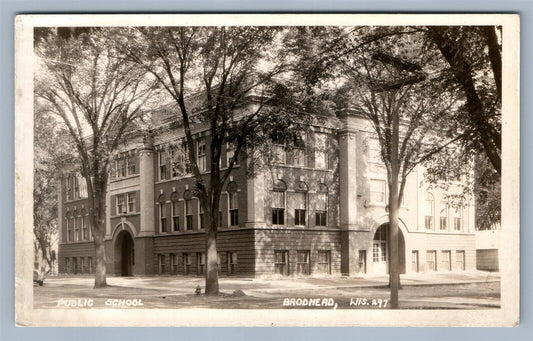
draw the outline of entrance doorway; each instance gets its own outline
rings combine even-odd
[[[388,273],[388,225],[382,225],[376,232],[374,236],[373,245],[373,272],[376,274],[384,274]]]
[[[116,273],[122,276],[133,276],[134,256],[134,241],[130,233],[126,231],[121,231],[117,237],[115,245],[115,259]]]
[[[375,274],[388,274],[389,272],[390,251],[389,228],[389,224],[387,223],[380,226],[376,231],[373,239],[372,250],[372,272]],[[405,241],[401,230],[399,230],[398,243],[400,273],[405,273]]]

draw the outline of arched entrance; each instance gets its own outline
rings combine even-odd
[[[115,244],[115,248],[114,252],[115,258],[115,265],[116,273],[122,276],[133,276],[134,256],[134,241],[131,235],[128,231],[124,230],[117,235]]]
[[[384,223],[376,231],[374,235],[372,247],[372,255],[373,265],[372,270],[374,274],[386,274],[389,272],[390,250],[390,242],[389,223]],[[398,243],[400,266],[400,272],[405,274],[405,242],[403,234],[401,230],[399,230],[399,238]]]

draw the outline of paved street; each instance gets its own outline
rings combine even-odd
[[[220,295],[213,298],[195,294],[195,290],[198,285],[203,289],[204,281],[203,277],[164,276],[142,277],[108,277],[109,288],[99,289],[92,289],[94,278],[89,275],[48,277],[43,287],[34,286],[34,308],[73,308],[81,306],[87,308],[107,308],[111,307],[128,308],[170,308],[271,309],[304,308],[323,309],[360,309],[387,308],[389,304],[388,276],[366,276],[362,278],[332,277],[278,278],[248,278],[220,277]],[[468,271],[459,273],[445,273],[402,275],[402,288],[400,292],[400,307],[407,309],[477,309],[498,308],[500,303],[500,278],[498,273],[475,271]]]

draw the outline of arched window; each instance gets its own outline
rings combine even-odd
[[[434,230],[434,198],[432,194],[430,193],[426,193],[425,202],[425,228],[428,230]]]
[[[287,188],[286,183],[282,180],[276,180],[274,184],[272,192],[272,205],[271,203],[272,211],[272,225],[285,225],[284,219],[285,215],[285,192]]]

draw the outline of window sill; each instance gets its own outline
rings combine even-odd
[[[140,174],[136,174],[132,175],[129,175],[125,177],[116,178],[112,180],[109,180],[109,183],[113,183],[122,181],[131,179],[140,177]]]
[[[89,198],[87,197],[83,197],[85,198],[71,199],[65,200],[64,203],[71,203],[78,202],[83,200],[87,200]]]
[[[64,241],[60,243],[62,244],[74,244],[87,243],[94,242],[94,240],[92,239],[90,240],[74,241]]]
[[[294,169],[298,169],[316,171],[330,172],[334,171],[332,169],[324,168],[316,168],[305,166],[300,166],[290,165],[282,163],[274,163],[274,166],[285,168]]]
[[[127,212],[129,213],[125,213],[116,215],[111,215],[110,217],[111,219],[115,218],[128,217],[138,215],[141,213],[139,212]]]
[[[190,178],[194,178],[194,174],[190,173],[188,174],[187,174],[175,177],[170,177],[172,178],[162,180],[160,179],[155,182],[155,184],[160,184],[172,181],[177,181]],[[201,176],[202,175],[209,175],[211,171],[200,171]],[[233,166],[232,170],[240,168],[240,165],[236,165],[234,166]],[[227,170],[227,167],[222,167],[224,168],[220,168],[221,171]]]

